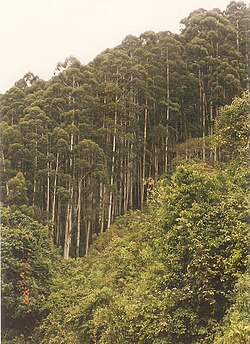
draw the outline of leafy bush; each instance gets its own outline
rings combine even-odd
[[[2,230],[1,234],[2,270],[2,323],[3,330],[14,329],[24,332],[33,329],[38,321],[46,314],[46,310],[45,301],[49,294],[50,290],[50,281],[52,274],[52,266],[56,256],[51,240],[48,234],[48,228],[43,226],[29,217],[23,214],[19,211],[13,211],[9,208],[2,209]]]
[[[49,315],[42,324],[37,334],[40,343],[70,343],[86,343],[211,343],[232,300],[235,285],[239,275],[246,270],[248,246],[248,229],[246,221],[247,211],[241,189],[231,181],[231,177],[226,172],[219,172],[206,165],[189,163],[179,166],[169,181],[162,181],[152,190],[147,210],[144,214],[140,212],[131,213],[126,219],[118,221],[102,251],[93,250],[92,254],[85,259],[71,260],[64,262],[59,266],[52,283],[52,292],[48,299]],[[93,246],[98,248],[105,240],[104,235],[99,246],[98,242]]]
[[[250,277],[249,270],[240,277],[238,282],[235,288],[235,302],[230,308],[225,317],[223,325],[217,335],[215,339],[214,344],[226,344],[228,343],[243,344],[248,342],[250,337],[250,295],[249,291]]]

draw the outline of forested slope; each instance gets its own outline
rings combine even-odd
[[[249,93],[235,100],[231,105],[221,109],[217,122],[216,141],[222,149],[226,162],[216,168],[204,162],[182,161],[170,176],[157,182],[152,181],[148,193],[146,210],[133,211],[121,217],[104,233],[98,235],[91,246],[88,256],[84,258],[60,260],[52,246],[47,229],[18,211],[10,214],[8,210],[4,210],[2,240],[2,273],[3,283],[2,302],[5,320],[4,343],[75,344],[90,343],[204,343],[225,344],[232,343],[247,344],[250,332],[249,321],[249,228],[248,224],[249,210],[247,199],[248,143]]]
[[[232,2],[224,13],[217,9],[209,11],[201,9],[195,11],[182,21],[184,26],[180,35],[169,32],[145,32],[138,37],[127,36],[121,44],[100,54],[89,64],[84,66],[75,58],[69,58],[63,63],[59,63],[52,79],[46,83],[29,72],[1,97],[2,123],[2,180],[3,186],[2,199],[5,204],[22,206],[26,213],[43,222],[50,222],[55,245],[62,247],[64,258],[82,256],[88,253],[93,233],[105,232],[117,215],[121,215],[132,209],[144,208],[148,177],[155,180],[170,170],[175,157],[187,158],[198,157],[212,163],[221,159],[221,153],[213,148],[214,121],[218,114],[219,107],[229,103],[247,87],[247,37],[249,23],[245,4]],[[20,193],[15,191],[18,186]]]
[[[127,36],[119,46],[105,50],[85,67],[73,56],[59,63],[51,80],[45,82],[29,72],[0,98],[1,109],[2,247],[2,309],[4,313],[4,342],[9,343],[89,344],[94,343],[213,343],[217,344],[246,343],[250,334],[247,300],[249,233],[247,223],[248,160],[249,80],[247,73],[249,66],[249,10],[244,3],[232,1],[225,11],[198,9],[182,20],[183,28],[180,34],[146,32],[137,37]]]

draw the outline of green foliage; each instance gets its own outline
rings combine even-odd
[[[249,271],[248,271],[240,277],[236,285],[235,290],[235,299],[234,303],[230,308],[224,319],[224,323],[220,332],[215,336],[214,344],[225,344],[229,343],[242,344],[249,342],[250,332],[250,297],[249,288],[250,278]]]
[[[15,205],[19,206],[23,204],[27,203],[28,199],[27,198],[27,188],[25,183],[25,179],[22,173],[18,172],[16,176],[10,179],[8,182],[9,193],[7,197],[7,204],[11,205]]]
[[[109,238],[106,244],[104,238],[98,239],[90,256],[86,259],[63,262],[57,271],[52,284],[52,291],[48,302],[50,313],[41,326],[37,335],[43,343],[66,343],[70,337],[73,343],[205,343],[210,343],[223,318],[230,303],[235,283],[239,275],[246,270],[248,246],[246,216],[246,209],[244,205],[244,195],[225,172],[218,172],[208,165],[194,164],[186,164],[179,166],[169,182],[164,181],[152,189],[147,213],[132,213],[117,223],[112,232],[106,234]],[[101,244],[102,252],[97,249]]]
[[[1,250],[2,260],[1,258],[2,280],[2,301],[3,329],[14,328],[19,329],[22,333],[33,328],[46,312],[45,301],[50,291],[50,281],[52,274],[52,263],[56,256],[50,239],[48,235],[48,228],[43,226],[29,217],[23,214],[19,211],[12,211],[8,208],[2,208]]]
[[[2,152],[1,156],[2,198],[4,204],[26,206],[26,212],[40,220],[53,223],[53,241],[59,247],[64,247],[64,257],[77,257],[87,254],[93,236],[106,230],[117,216],[121,216],[130,210],[142,209],[146,198],[145,180],[149,178],[156,180],[167,173],[180,158],[189,159],[195,158],[214,163],[226,160],[226,147],[229,139],[229,149],[238,152],[232,140],[235,134],[237,143],[239,134],[246,135],[238,130],[239,123],[234,127],[237,114],[230,120],[226,114],[220,116],[223,124],[220,128],[220,151],[214,143],[215,123],[220,107],[230,103],[235,96],[240,96],[246,87],[247,79],[248,12],[245,3],[231,2],[226,11],[198,9],[181,22],[184,26],[179,35],[166,31],[156,33],[152,31],[144,32],[139,37],[127,36],[117,47],[106,50],[85,67],[73,56],[58,64],[54,76],[46,82],[29,72],[8,91],[0,97],[1,107]],[[25,177],[25,184],[18,176],[20,172]],[[237,132],[226,132],[225,122],[229,128]]]
[[[227,105],[246,88],[248,11],[244,3],[232,1],[225,11],[198,9],[181,22],[185,25],[180,35],[169,32],[145,32],[138,37],[127,36],[119,46],[106,50],[85,67],[74,56],[57,65],[56,75],[46,83],[29,72],[1,97],[1,155],[2,199],[5,206],[2,215],[2,308],[5,315],[3,341],[7,343],[72,344],[181,343],[245,343],[249,334],[247,299],[247,265],[248,241],[246,190],[248,191],[247,172],[249,92]],[[63,249],[63,257],[88,257],[59,261],[55,256],[52,242]],[[181,162],[195,158],[198,162]],[[149,201],[145,205],[146,193]]]
[[[220,114],[217,119],[217,134],[219,146],[223,149],[226,160],[233,162],[233,161],[237,164],[241,163],[246,164],[248,157],[249,140],[248,136],[249,130],[249,120],[250,110],[249,106],[250,102],[250,93],[246,92],[241,98],[235,98],[231,104],[226,106],[220,110]]]

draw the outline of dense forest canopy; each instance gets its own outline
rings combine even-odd
[[[246,302],[249,277],[247,273],[248,239],[246,191],[247,187],[247,168],[249,96],[250,16],[249,9],[244,2],[231,1],[225,11],[198,9],[181,21],[183,27],[180,34],[148,31],[137,37],[129,35],[115,48],[105,50],[87,65],[82,65],[76,57],[70,57],[57,65],[55,74],[48,82],[29,72],[0,98],[1,110],[2,241],[2,305],[6,343],[28,343],[45,343],[234,343],[246,343],[250,332]]]

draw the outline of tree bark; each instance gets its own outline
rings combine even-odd
[[[168,171],[169,159],[168,160],[169,144],[169,128],[170,110],[169,104],[170,100],[170,76],[169,57],[169,53],[167,48],[167,56],[166,75],[166,80],[167,84],[166,91],[167,107],[166,112],[166,129],[165,148],[165,173]]]
[[[6,172],[6,168],[5,164],[4,153],[2,149],[2,157],[3,171]],[[8,198],[9,194],[9,190],[8,181],[6,181],[6,195]]]
[[[117,110],[115,110],[114,125],[114,130],[112,148],[112,154],[111,171],[110,184],[109,201],[108,220],[107,227],[109,230],[112,220],[112,214],[113,208],[112,210],[113,200],[113,194],[114,180],[115,162],[116,144],[116,135],[117,117]],[[114,103],[118,104],[117,103],[118,98],[116,94],[116,102]]]
[[[51,163],[47,162],[47,193],[46,206],[47,220],[49,220],[50,202],[50,164]]]
[[[54,225],[55,220],[55,216],[56,200],[56,192],[57,184],[57,180],[59,165],[59,153],[57,153],[56,157],[56,161],[55,176],[54,181],[53,194],[52,211],[52,221]]]
[[[71,241],[72,223],[72,211],[73,193],[73,185],[71,185],[69,189],[70,193],[70,197],[67,208],[66,224],[65,228],[64,243],[64,253],[63,255],[64,259],[68,259],[69,257],[70,245]]]
[[[143,148],[142,167],[141,183],[140,204],[140,208],[143,209],[144,198],[145,186],[146,167],[146,155],[147,137],[147,131],[148,113],[148,101],[146,98],[144,113],[144,125],[143,144]]]
[[[80,249],[80,245],[81,227],[81,200],[82,182],[82,178],[80,178],[78,186],[78,193],[77,210],[77,232],[76,249],[76,258],[80,257],[79,256]]]

